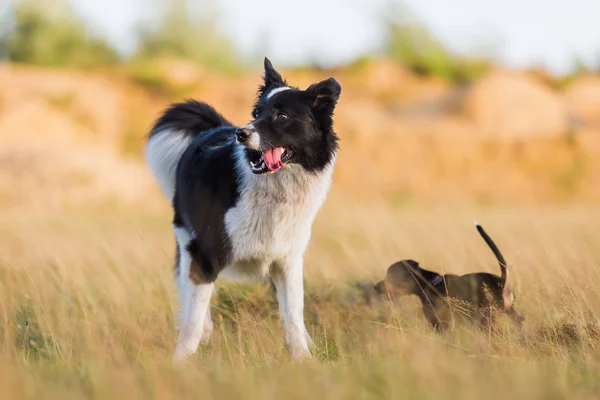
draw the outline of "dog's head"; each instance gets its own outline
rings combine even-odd
[[[385,278],[375,285],[375,289],[378,293],[392,296],[414,294],[419,288],[419,280],[422,279],[422,271],[419,265],[419,263],[413,260],[402,260],[390,266],[387,271]]]
[[[265,70],[264,83],[260,86],[257,100],[252,113],[253,121],[236,131],[237,141],[246,147],[246,155],[253,173],[258,174],[274,173],[288,164],[298,164],[308,171],[317,172],[326,167],[332,160],[337,149],[337,136],[333,131],[333,113],[341,92],[341,85],[333,78],[316,83],[303,90],[289,86],[274,68],[269,60],[265,58],[264,66]]]

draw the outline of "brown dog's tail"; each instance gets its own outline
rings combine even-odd
[[[508,274],[509,270],[506,262],[502,254],[493,241],[480,225],[475,221],[474,221],[476,228],[484,240],[488,245],[496,257],[498,261],[501,271],[502,291],[503,305],[505,310],[509,310],[513,306],[515,299],[511,286],[507,283],[508,279]]]
[[[507,286],[505,284],[508,279],[508,269],[507,264],[503,256],[500,251],[496,245],[490,237],[484,230],[478,222],[474,221],[475,226],[478,231],[484,240],[490,248],[494,254],[498,261],[501,271],[501,277],[503,286]]]

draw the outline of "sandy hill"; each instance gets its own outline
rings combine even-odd
[[[459,202],[482,203],[542,203],[600,200],[600,108],[595,106],[600,95],[600,85],[597,77],[582,77],[560,93],[533,76],[520,72],[495,70],[469,87],[455,87],[439,80],[417,77],[393,62],[383,60],[358,68],[342,68],[331,71],[283,71],[288,81],[302,87],[333,74],[342,83],[343,91],[335,121],[342,147],[335,179],[335,192],[368,201],[383,201],[394,205]],[[94,201],[108,198],[135,203],[157,190],[142,162],[141,153],[145,133],[161,110],[170,102],[192,97],[209,102],[237,124],[247,121],[261,71],[251,71],[241,77],[210,74],[190,64],[172,61],[156,63],[153,80],[126,69],[97,72],[54,70],[7,64],[0,65],[0,204],[11,206],[59,204]]]

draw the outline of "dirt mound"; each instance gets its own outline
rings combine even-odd
[[[16,148],[1,149],[0,155],[0,204],[4,207],[16,206],[31,209],[42,207],[48,212],[54,208],[69,205],[88,204],[109,199],[125,204],[135,204],[155,191],[156,187],[147,170],[138,162],[125,160],[107,152],[99,151],[91,147],[79,146],[76,150],[58,146],[54,147],[33,145]],[[157,191],[156,198],[160,198]]]
[[[64,130],[66,123],[72,126],[76,132],[69,131],[69,135],[73,134],[98,146],[113,148],[119,145],[123,132],[123,127],[127,125],[127,111],[131,103],[131,96],[121,83],[100,74],[93,74],[76,71],[59,71],[3,64],[0,68],[0,88],[2,86],[0,116],[0,133],[3,141],[10,137],[13,141],[21,139],[27,140],[32,135],[50,140],[62,140],[67,136]],[[53,122],[45,124],[49,117]]]
[[[570,117],[573,118],[578,125],[600,127],[600,76],[582,76],[577,79],[571,84],[567,88],[564,95],[566,106]]]
[[[375,62],[369,62],[362,72],[364,76],[364,85],[374,91],[383,91],[388,90],[392,87],[397,87],[410,81],[414,80],[413,75],[398,63],[391,60],[382,59]]]
[[[466,95],[463,106],[463,111],[477,126],[483,134],[514,138],[538,136],[551,136],[562,135],[567,131],[568,123],[566,110],[559,96],[548,88],[523,74],[497,70],[492,72],[474,85]]]
[[[144,194],[149,176],[140,162],[124,159],[122,152],[123,138],[127,135],[128,119],[135,104],[127,86],[107,79],[104,75],[79,72],[49,70],[4,64],[0,66],[0,141],[2,145],[0,152],[0,202],[5,205],[20,205],[38,203],[78,203],[110,197],[117,198],[121,201],[133,201]]]
[[[567,113],[559,96],[535,78],[523,74],[495,71],[470,88],[457,88],[434,79],[412,76],[400,67],[385,61],[366,66],[364,70],[354,67],[334,71],[305,69],[281,71],[290,82],[302,88],[334,74],[344,88],[335,116],[335,128],[341,138],[341,150],[334,180],[336,191],[367,201],[381,201],[398,204],[471,200],[478,203],[539,203],[583,199],[594,201],[600,197],[600,163],[596,155],[600,146],[600,136],[578,131],[576,136],[560,137],[567,129]],[[145,136],[153,122],[167,105],[190,97],[210,103],[235,124],[248,122],[262,71],[254,70],[240,76],[228,76],[210,73],[186,64],[165,63],[163,72],[169,71],[168,83],[178,90],[160,92],[145,86],[126,70],[91,72],[43,69],[19,65],[0,64],[0,206],[58,203],[67,204],[109,199],[135,203],[164,202],[140,157]],[[578,98],[575,83],[568,95]]]

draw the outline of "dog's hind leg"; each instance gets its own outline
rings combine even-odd
[[[271,278],[276,289],[278,302],[282,320],[284,324],[286,332],[286,340],[294,360],[299,360],[312,357],[309,348],[310,337],[306,329],[304,319],[304,304],[303,271],[302,261],[301,259],[271,270]]]
[[[210,300],[214,287],[214,283],[203,284],[197,285],[190,281],[185,291],[184,320],[180,329],[174,356],[174,360],[181,361],[186,359],[195,353],[202,339],[205,338],[205,320],[208,316],[208,309],[210,305]]]
[[[201,338],[201,343],[202,345],[206,345],[208,344],[212,334],[213,330],[213,324],[211,315],[210,304],[210,300],[207,308],[206,313],[204,320],[202,337]]]
[[[507,310],[506,312],[513,321],[517,326],[520,330],[523,327],[523,323],[525,319],[521,314],[516,311],[514,306]]]
[[[214,283],[196,284],[190,279],[190,270],[192,258],[187,248],[191,238],[185,227],[175,227],[174,230],[177,240],[179,248],[178,285],[180,291],[181,311],[180,313],[179,334],[174,356],[174,361],[181,361],[186,359],[195,353],[206,330],[206,319],[210,317],[209,310],[211,294],[213,293]]]

